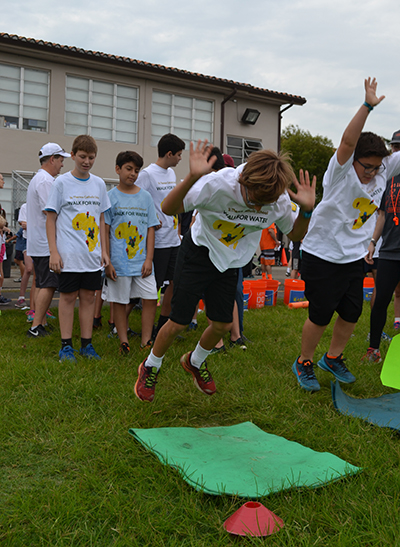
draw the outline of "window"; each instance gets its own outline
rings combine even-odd
[[[227,152],[233,159],[236,167],[241,164],[244,163],[252,152],[262,149],[262,141],[255,139],[250,139],[238,137],[227,136]]]
[[[156,146],[161,136],[167,133],[173,133],[180,137],[188,145],[193,140],[203,139],[213,140],[213,123],[214,105],[212,101],[198,99],[154,91],[152,101],[152,137],[151,142],[152,146]]]
[[[67,75],[66,93],[65,135],[76,136],[82,134],[89,134],[96,139],[137,144],[138,88],[70,76]]]
[[[31,69],[22,67],[0,64],[0,127],[47,132],[48,110],[49,86],[49,73],[45,71]]]

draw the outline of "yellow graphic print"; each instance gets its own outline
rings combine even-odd
[[[93,216],[89,216],[89,212],[85,213],[80,213],[74,217],[72,223],[73,229],[78,230],[83,230],[86,235],[86,243],[89,249],[89,252],[93,252],[98,242],[99,232],[99,228],[97,225]]]
[[[212,228],[222,231],[222,235],[219,240],[228,247],[233,244],[233,248],[235,249],[237,245],[239,240],[243,237],[244,233],[245,227],[240,224],[235,224],[231,222],[225,221],[215,221]]]
[[[359,217],[353,222],[352,230],[361,228],[365,223],[378,208],[375,203],[367,198],[362,197],[354,200],[353,205],[354,208],[359,210]]]
[[[177,229],[178,225],[178,215],[174,215],[173,218],[173,228],[176,229]]]
[[[139,250],[139,245],[143,238],[143,236],[139,234],[137,227],[132,225],[130,221],[127,223],[125,222],[120,224],[115,230],[115,235],[117,239],[125,239],[127,245],[126,249],[125,249],[129,259],[134,258]],[[139,252],[141,254],[143,250]]]

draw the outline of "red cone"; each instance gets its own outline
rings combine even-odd
[[[232,534],[244,536],[246,535],[255,536],[267,536],[277,532],[284,526],[283,521],[259,502],[247,502],[225,521],[224,526],[225,530]]]

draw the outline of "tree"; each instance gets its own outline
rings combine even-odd
[[[332,141],[326,137],[318,136],[312,136],[310,132],[301,129],[297,126],[289,125],[282,131],[281,140],[281,150],[290,153],[291,164],[297,176],[300,169],[308,170],[311,177],[316,175],[317,179],[317,203],[322,199],[322,180],[330,159],[335,151]]]

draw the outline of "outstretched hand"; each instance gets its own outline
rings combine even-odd
[[[209,157],[212,149],[212,144],[208,143],[207,139],[203,141],[198,140],[195,148],[192,141],[190,144],[190,155],[189,159],[190,173],[191,176],[197,179],[211,172],[213,164],[216,160],[216,155]]]
[[[384,95],[378,98],[376,94],[377,84],[377,82],[375,78],[371,79],[369,76],[364,82],[365,86],[365,101],[370,105],[373,107],[378,105],[385,97]]]
[[[294,176],[293,183],[296,189],[296,192],[291,191],[293,190],[288,189],[288,192],[291,198],[305,211],[312,211],[315,203],[316,176],[313,177],[311,185],[308,171],[304,171],[300,168],[299,176],[299,180]]]

